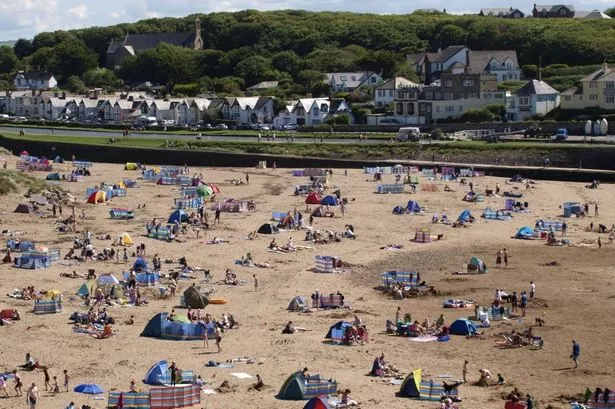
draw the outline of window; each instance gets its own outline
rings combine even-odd
[[[463,81],[463,86],[466,87],[470,87],[474,86],[474,81],[470,79],[467,79]]]
[[[494,96],[494,98],[503,98],[503,94],[501,93],[495,93]]]
[[[347,77],[345,76],[340,76],[340,80],[343,81],[347,81]]]
[[[370,80],[371,83],[376,83],[377,79],[376,77],[371,77]]]
[[[356,81],[356,76],[352,75],[351,78],[352,81]]]
[[[564,8],[563,7],[560,11],[560,15],[565,16],[566,14],[566,9]]]
[[[589,87],[590,89],[593,88],[597,88],[597,83],[594,81],[590,81],[589,83]]]
[[[389,97],[393,97],[394,93],[394,91],[393,90],[389,90]]]
[[[451,93],[444,93],[444,99],[447,100],[452,100],[453,98],[453,94]]]
[[[461,105],[459,105],[459,111],[457,112],[462,113],[463,113],[463,106]]]
[[[611,104],[615,103],[615,96],[605,96],[605,103],[610,104]]]
[[[598,100],[598,95],[596,94],[590,94],[589,99],[591,100],[589,101],[594,101]]]
[[[615,81],[607,81],[605,84],[605,88],[608,89],[615,89]]]
[[[455,111],[455,107],[453,106],[446,106],[446,112],[449,113],[454,113]]]
[[[407,103],[406,106],[406,114],[409,115],[414,115],[414,104],[412,103]]]
[[[568,95],[565,95],[564,98],[565,101],[570,101],[571,99],[572,98]]]
[[[399,115],[403,115],[404,111],[404,107],[403,109],[404,104],[402,103],[397,103],[396,106],[396,114]]]
[[[527,97],[520,97],[519,100],[519,105],[521,105],[525,106],[529,105],[529,98]]]
[[[440,106],[438,105],[436,105],[436,113],[439,113],[440,111]]]
[[[436,92],[434,96],[436,100],[440,100],[441,98],[441,94],[440,92]]]

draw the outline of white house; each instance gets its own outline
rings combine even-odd
[[[518,63],[517,54],[515,50],[491,50],[489,51],[469,51],[468,55],[469,63],[469,70],[474,73],[486,73],[496,75],[498,83],[503,81],[512,80],[517,80],[521,79],[521,70]]]
[[[94,120],[99,119],[99,106],[102,102],[96,99],[81,98],[77,105],[77,117],[79,121]]]
[[[238,122],[242,124],[271,123],[274,115],[273,99],[270,97],[238,97],[238,98],[229,98],[230,112],[230,119]]]
[[[49,120],[56,120],[62,115],[66,113],[67,100],[63,98],[52,97],[50,98],[46,98],[41,101],[41,108],[38,114],[43,118]]]
[[[329,73],[325,73],[325,83],[329,84],[331,92],[335,93],[340,92],[351,92],[361,88],[374,88],[383,82],[382,78],[378,73],[366,71],[368,72],[349,72]]]
[[[394,101],[395,97],[395,91],[401,87],[410,87],[419,86],[419,85],[403,77],[395,77],[376,87],[375,92],[374,99],[376,108],[383,108],[387,106]]]
[[[46,90],[51,89],[57,87],[57,82],[55,78],[52,74],[40,72],[27,72],[19,71],[14,78],[14,85],[17,90],[31,89],[34,90]]]
[[[513,95],[507,98],[506,105],[506,114],[509,121],[522,121],[536,115],[545,115],[560,106],[560,93],[545,82],[537,80],[532,80],[528,82]]]
[[[7,106],[7,112],[13,114],[17,116],[23,116],[25,117],[34,115],[34,108],[32,91],[12,91],[8,97]]]
[[[156,99],[145,105],[145,110],[148,112],[143,112],[151,117],[156,117],[158,121],[169,120],[177,121],[178,117],[178,112],[177,108],[180,102],[179,100],[164,100]]]
[[[287,125],[319,125],[325,122],[326,118],[331,115],[335,115],[345,113],[350,113],[350,108],[344,99],[337,99],[331,100],[323,98],[305,98],[297,101],[290,102],[274,119],[273,123],[276,128],[281,128]]]

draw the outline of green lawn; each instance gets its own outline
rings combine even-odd
[[[487,155],[494,154],[513,153],[521,156],[525,153],[539,154],[559,151],[592,149],[611,150],[615,156],[615,146],[609,145],[601,145],[550,143],[519,141],[492,144],[480,141],[461,141],[424,145],[420,147],[415,143],[352,144],[316,143],[310,142],[280,143],[217,141],[175,140],[177,144],[174,149],[211,151],[220,152],[266,154],[272,155],[361,159],[371,158],[376,159],[410,158],[421,151],[423,155],[427,153],[436,155],[449,154],[462,154],[466,153],[479,154],[483,152]],[[165,140],[141,137],[137,138],[117,138],[115,143],[109,144],[109,138],[101,137],[86,137],[59,135],[44,135],[28,134],[21,136],[15,133],[5,133],[5,137],[14,139],[88,145],[103,146],[116,149],[124,147],[166,149]]]

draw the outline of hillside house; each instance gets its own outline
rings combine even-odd
[[[375,88],[383,82],[382,78],[378,73],[366,71],[367,72],[349,72],[327,73],[325,75],[325,81],[330,87],[330,91],[333,93],[346,92],[352,92],[361,88]]]
[[[602,68],[581,79],[581,87],[575,87],[565,90],[561,95],[561,109],[573,109],[578,110],[593,107],[610,110],[615,110],[615,72],[611,70],[605,62]]]
[[[517,19],[526,17],[524,13],[518,9],[511,7],[507,8],[484,8],[479,11],[479,16],[486,17],[493,17],[504,18]]]
[[[13,83],[17,90],[48,90],[57,87],[57,82],[53,74],[42,72],[31,71],[29,72],[19,71],[14,78]]]
[[[319,125],[325,122],[328,116],[343,114],[350,114],[350,108],[344,99],[308,98],[304,98],[297,101],[292,101],[274,118],[273,123],[274,127],[281,128],[287,125]]]
[[[395,77],[376,87],[374,95],[374,102],[376,108],[384,108],[394,101],[395,93],[396,90],[403,87],[415,87],[419,86],[419,85],[403,77]]]
[[[513,95],[507,98],[506,105],[506,115],[508,120],[513,121],[523,121],[536,115],[543,116],[547,114],[560,106],[560,93],[545,82],[533,79],[529,81]]]
[[[570,5],[556,4],[558,5],[540,5],[534,4],[532,11],[532,16],[536,18],[575,18],[575,11],[574,6]]]

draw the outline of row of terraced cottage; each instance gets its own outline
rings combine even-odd
[[[615,73],[606,65],[581,80],[582,85],[560,93],[544,81],[533,79],[528,81],[514,94],[497,88],[499,83],[522,78],[515,50],[472,51],[467,46],[458,45],[441,50],[408,55],[407,62],[416,72],[422,83],[416,83],[399,76],[386,81],[376,72],[327,73],[325,77],[333,95],[342,92],[363,92],[373,96],[374,107],[384,113],[367,115],[367,123],[371,125],[414,124],[429,124],[439,120],[459,117],[469,110],[495,104],[505,106],[507,120],[520,121],[536,116],[544,116],[556,108],[576,110],[591,107],[615,110]],[[158,122],[182,126],[221,120],[234,121],[239,124],[271,124],[279,128],[288,125],[317,125],[325,122],[331,116],[348,113],[352,120],[350,105],[342,98],[303,98],[278,104],[273,97],[259,96],[211,98],[185,98],[157,99],[143,92],[125,92],[102,95],[102,90],[95,90],[87,95],[69,95],[60,91],[44,91],[43,88],[50,87],[53,77],[38,75],[37,81],[46,81],[28,89],[9,91],[0,96],[0,113],[54,120],[61,118],[75,118],[82,122],[102,121],[120,123],[133,123],[139,116],[155,117]],[[263,86],[262,93],[278,85],[273,81]]]

